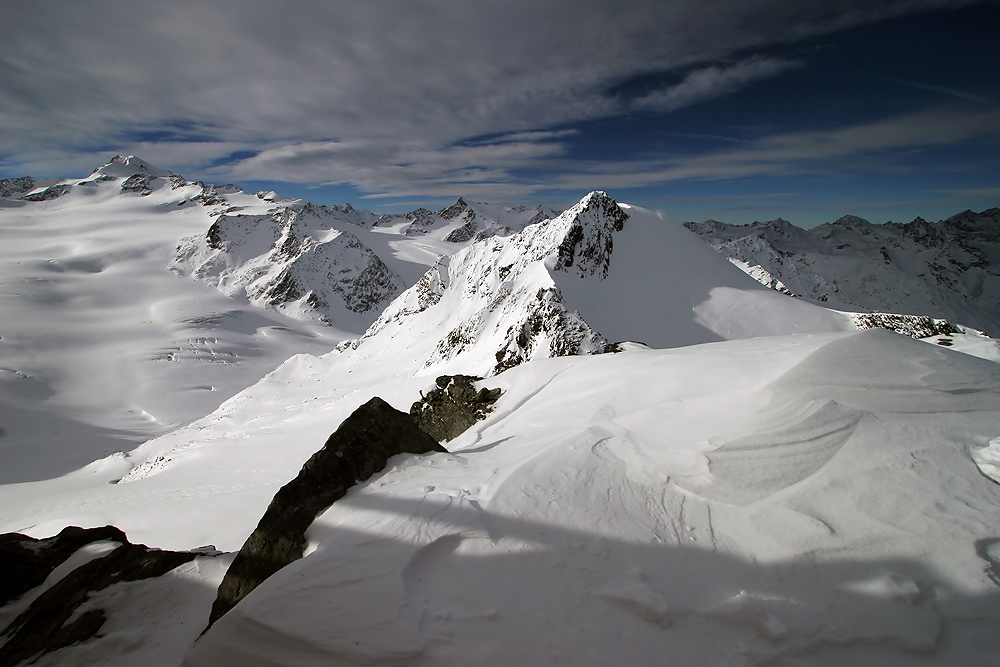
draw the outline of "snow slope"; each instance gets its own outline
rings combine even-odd
[[[128,454],[116,452],[57,478],[48,473],[0,484],[0,529],[47,537],[65,526],[115,524],[134,541],[170,549],[239,549],[275,493],[353,410],[376,394],[404,411],[446,371],[490,375],[478,385],[503,389],[494,412],[446,445],[451,453],[399,458],[322,514],[310,529],[308,555],[265,582],[192,646],[184,664],[311,665],[705,664],[710,665],[994,665],[1000,663],[1000,530],[995,460],[1000,428],[1000,365],[956,352],[960,336],[939,336],[936,346],[880,330],[856,331],[851,318],[757,284],[689,232],[594,192],[563,214],[510,235],[454,244],[445,225],[420,234],[341,220],[392,272],[420,276],[361,337],[323,355],[298,354],[200,419],[149,441]],[[148,172],[124,193],[111,173],[35,188],[42,197],[6,207],[3,222],[20,235],[3,274],[17,296],[9,304],[17,364],[48,363],[49,371],[12,374],[8,402],[24,415],[105,414],[110,401],[139,400],[141,380],[162,362],[128,354],[212,326],[218,348],[241,340],[263,360],[311,339],[309,325],[224,297],[217,289],[167,273],[169,233],[204,234],[208,212],[266,215],[279,201]],[[205,560],[165,578],[101,592],[112,613],[104,636],[47,655],[38,664],[176,665],[205,622],[225,561]],[[204,395],[188,383],[202,371],[192,363],[147,400],[195,400]],[[34,362],[25,340],[58,330],[62,312],[75,336],[52,342]],[[39,439],[28,448],[3,450],[6,462],[37,462]],[[587,355],[624,339],[623,353]]]
[[[479,384],[504,389],[494,414],[448,444],[452,454],[395,458],[386,471],[351,491],[312,525],[309,554],[262,585],[203,637],[186,659],[188,665],[471,664],[644,664],[991,665],[1000,660],[1000,593],[996,590],[999,486],[979,472],[972,458],[1000,435],[1000,373],[996,364],[882,330],[834,334],[764,337],[670,349],[532,360]],[[229,551],[238,548],[277,489],[356,406],[379,394],[401,410],[434,384],[431,377],[372,379],[331,377],[323,360],[302,355],[210,416],[174,434],[173,464],[124,484],[106,484],[129,465],[113,458],[55,481],[0,487],[1,529],[48,535],[65,523],[118,524],[133,538],[176,549],[211,543]],[[124,664],[120,640],[101,639],[51,654],[46,665],[79,664],[81,654]],[[204,607],[185,611],[193,622],[208,617],[207,596],[187,593]],[[140,648],[160,636],[150,629]]]
[[[631,339],[653,347],[671,347],[726,339],[775,334],[842,331],[856,328],[848,316],[789,298],[766,289],[729,264],[682,227],[668,224],[650,211],[619,205],[604,192],[594,192],[554,219],[535,224],[510,237],[485,239],[441,260],[411,288],[394,300],[362,338],[343,350],[344,360],[333,362],[346,368],[362,368],[378,363],[391,372],[457,372],[487,375],[534,358],[603,351],[606,344]]]
[[[804,231],[781,219],[741,226],[712,221],[684,224],[763,284],[786,293],[792,293],[838,310],[899,313],[942,318],[993,334],[1000,328],[1000,211],[995,208],[977,214],[969,210],[933,224],[918,218],[907,224],[888,223],[877,226],[855,216],[845,216],[836,221]]]
[[[334,209],[299,203],[294,206],[277,207],[262,215],[242,214],[221,214],[207,231],[182,240],[171,268],[181,273],[208,282],[227,295],[246,298],[254,305],[271,307],[299,319],[315,319],[350,330],[363,330],[405,286],[401,278],[392,272],[375,253],[350,232],[334,226],[357,223]]]
[[[348,334],[327,327],[318,327],[230,299],[208,286],[182,279],[166,270],[179,237],[209,228],[215,212],[233,205],[264,210],[272,205],[230,186],[222,202],[203,196],[211,188],[187,181],[135,159],[118,157],[85,178],[43,184],[13,196],[37,198],[8,200],[0,212],[4,242],[0,244],[0,443],[0,484],[58,476],[180,426],[214,410],[222,401],[257,380],[294,352],[326,352]]]
[[[1000,376],[996,365],[879,330],[844,334],[762,338],[667,350],[532,361],[486,381],[505,390],[493,416],[449,444],[452,454],[399,458],[385,473],[356,488],[319,518],[310,531],[314,551],[265,582],[200,640],[183,664],[308,665],[615,664],[994,665],[999,659],[1000,602],[996,574],[999,486],[975,469],[969,448],[986,446],[1000,428]],[[292,431],[299,422],[285,410],[285,422]],[[309,411],[331,409],[327,400]]]

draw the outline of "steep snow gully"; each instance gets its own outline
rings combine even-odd
[[[80,546],[36,585],[0,609],[0,656],[41,665],[540,665],[1000,665],[1000,364],[995,341],[966,327],[961,313],[986,312],[985,296],[967,310],[916,312],[927,321],[831,310],[823,300],[792,297],[753,278],[690,231],[596,191],[565,211],[494,207],[462,199],[442,211],[389,216],[194,183],[133,158],[117,158],[84,180],[3,182],[0,222],[20,239],[20,251],[0,246],[6,287],[25,274],[55,281],[18,287],[4,312],[0,358],[12,371],[0,414],[20,444],[0,451],[23,475],[0,484],[0,530],[47,538],[68,526],[117,526],[132,543],[183,553],[185,563],[160,576],[84,588],[69,624],[94,629],[88,639],[41,653],[11,629],[36,600],[52,600],[81,567],[97,574],[123,538]],[[243,350],[219,370],[253,369],[200,412],[186,403],[129,453],[92,450],[83,467],[57,460],[64,441],[50,433],[37,450],[26,414],[70,417],[107,436],[109,427],[134,424],[119,414],[123,391],[82,400],[87,369],[65,354],[60,372],[32,360],[59,346],[43,340],[31,356],[25,342],[60,309],[89,335],[60,343],[109,364],[116,358],[96,338],[138,338],[136,359],[118,364],[133,375],[94,375],[102,386],[131,388],[135,376],[194,403],[213,364],[175,363],[171,381],[155,385],[147,350],[180,345],[192,328],[215,326],[213,349]],[[308,477],[314,506],[274,506],[279,489],[324,467],[306,463],[350,416],[377,396],[387,414],[425,404],[461,373],[463,392],[492,402],[436,452],[393,456],[356,473],[330,445],[324,455],[342,474],[334,503],[322,481]],[[228,566],[265,514],[299,516],[292,557],[204,630]],[[129,398],[134,408],[171,415],[152,390]],[[119,333],[91,322],[96,293]],[[870,325],[908,327],[934,336],[920,341]],[[732,230],[712,227],[719,238],[745,238]],[[141,289],[112,298],[128,279]]]

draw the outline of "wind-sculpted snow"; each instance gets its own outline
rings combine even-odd
[[[1000,268],[993,258],[1000,256],[1000,208],[978,212],[966,211],[934,224],[918,218],[909,223],[875,225],[855,216],[845,216],[835,222],[807,230],[800,229],[781,219],[741,226],[712,221],[684,224],[764,285],[841,310],[905,314],[944,319],[991,333],[1000,329]]]
[[[80,614],[102,608],[108,617],[98,636],[44,656],[44,665],[106,664],[175,667],[186,650],[185,665],[611,665],[995,665],[1000,625],[1000,483],[1000,365],[955,350],[1000,360],[995,340],[945,330],[941,317],[895,323],[937,331],[928,344],[867,326],[893,322],[834,311],[761,285],[680,225],[595,192],[563,214],[479,240],[482,205],[463,200],[408,231],[415,218],[369,227],[343,207],[283,223],[274,213],[306,210],[305,202],[196,183],[121,158],[83,180],[39,181],[18,196],[64,187],[56,199],[3,201],[8,244],[0,244],[5,291],[0,373],[3,475],[22,484],[0,484],[0,530],[46,537],[69,525],[116,525],[143,544],[183,551],[209,544],[231,552],[243,545],[275,497],[332,431],[372,395],[404,410],[434,389],[441,375],[469,375],[467,394],[498,399],[433,457],[393,456],[383,472],[351,488],[306,528],[303,557],[269,577],[197,642],[227,558],[198,559],[156,580],[115,584],[89,597]],[[178,232],[198,235],[198,252],[226,254],[241,267],[257,256],[307,257],[309,248],[327,242],[342,265],[353,235],[408,285],[361,338],[326,353],[342,337],[165,272]],[[100,448],[90,443],[77,414],[100,414],[123,429],[145,419],[157,437],[124,454],[106,427]],[[0,609],[0,625],[8,625],[51,585],[53,577]],[[836,232],[876,244],[876,233],[858,220],[843,220]],[[53,572],[55,578],[101,555],[81,549]],[[948,236],[930,224],[906,232],[930,245]],[[989,237],[988,224],[957,220],[969,238]],[[148,175],[149,194],[121,190],[134,175]],[[205,410],[170,411],[170,401],[205,402]],[[78,453],[76,466],[50,457],[60,446]],[[266,367],[275,369],[240,393],[234,375],[258,378]],[[205,416],[177,429],[178,414]]]
[[[205,234],[184,239],[178,248],[173,269],[209,283],[231,296],[245,296],[252,303],[273,308],[297,318],[315,318],[352,329],[359,323],[369,324],[404,287],[402,280],[389,269],[374,252],[352,234],[332,228],[330,218],[340,219],[340,211],[307,204],[299,207],[280,207],[265,215],[220,215]],[[357,215],[348,215],[348,221],[357,225]]]
[[[450,443],[451,456],[401,460],[385,473],[350,492],[317,519],[309,531],[316,550],[271,578],[215,625],[188,655],[185,665],[375,664],[449,665],[572,664],[680,664],[925,665],[992,664],[994,635],[1000,630],[1000,591],[996,588],[999,486],[978,472],[969,453],[996,439],[1000,402],[1000,372],[995,364],[874,329],[844,334],[753,339],[671,350],[540,360],[519,366],[489,380],[504,390],[493,414]],[[248,403],[233,409],[232,416],[255,409]],[[302,417],[285,413],[291,430]]]

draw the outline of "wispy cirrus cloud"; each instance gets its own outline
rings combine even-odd
[[[274,147],[215,171],[231,179],[266,179],[313,184],[319,174],[327,184],[348,183],[364,191],[373,192],[369,197],[451,196],[456,192],[500,195],[506,198],[528,194],[532,190],[518,181],[513,172],[561,156],[566,147],[558,142],[541,140],[560,137],[563,133],[532,133],[506,136],[497,142],[432,148],[416,143],[401,144],[393,142],[355,141],[305,142]]]
[[[769,135],[732,149],[659,160],[606,162],[596,161],[577,161],[547,184],[551,187],[566,189],[586,189],[596,183],[604,183],[609,188],[632,188],[688,179],[705,180],[819,173],[829,170],[832,164],[839,162],[860,173],[866,170],[882,171],[888,168],[907,170],[906,154],[900,156],[900,161],[887,163],[888,156],[876,158],[876,154],[932,146],[945,146],[972,140],[1000,141],[1000,109],[977,111],[932,110],[828,129],[788,132]]]
[[[805,63],[799,60],[754,56],[732,64],[713,65],[697,69],[687,74],[680,83],[661,90],[657,90],[632,101],[631,105],[634,109],[660,112],[671,111],[725,95],[755,82],[773,77],[788,70],[800,67]]]
[[[382,165],[368,165],[358,179],[359,186],[388,190],[408,184],[412,177],[392,167],[399,162],[393,144],[424,156],[412,164],[432,163],[428,153],[442,151],[441,163],[457,170],[457,147],[475,137],[511,136],[504,141],[546,159],[560,137],[523,135],[624,113],[622,103],[605,93],[618,82],[649,73],[687,71],[687,77],[673,88],[655,91],[634,104],[659,113],[718,96],[794,67],[796,61],[758,56],[729,61],[735,55],[914,12],[967,4],[967,0],[841,0],[829,3],[803,3],[798,0],[716,0],[708,11],[702,1],[590,0],[452,2],[440,0],[380,3],[345,1],[276,3],[266,0],[176,0],[166,5],[108,0],[97,4],[50,0],[42,13],[31,0],[6,0],[0,27],[0,150],[11,170],[31,166],[34,173],[58,173],[67,167],[60,155],[79,154],[92,163],[100,156],[138,146],[171,159],[170,167],[199,175],[237,149],[267,154],[258,161],[234,165],[237,174],[269,161],[279,169],[269,177],[320,183],[348,176],[337,170],[341,161],[314,157],[296,167],[278,159],[282,145],[306,155],[305,147],[337,140],[371,157],[385,154]],[[511,160],[507,152],[494,148],[478,158],[487,172],[503,175]],[[163,128],[171,130],[158,141],[144,140]],[[317,169],[307,176],[306,163]]]
[[[967,101],[975,102],[981,104],[990,104],[990,99],[986,97],[953,88],[925,83],[904,80],[893,78],[889,78],[888,80],[899,85],[935,93]]]

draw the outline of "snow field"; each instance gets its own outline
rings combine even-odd
[[[449,444],[452,454],[398,458],[384,474],[355,489],[322,515],[310,530],[313,552],[268,580],[212,629],[187,658],[189,666],[239,659],[251,665],[289,664],[611,664],[624,655],[637,664],[659,664],[665,655],[682,664],[992,664],[997,657],[998,595],[975,544],[995,536],[1000,487],[977,472],[968,450],[996,437],[1000,403],[995,365],[887,333],[876,332],[736,341],[672,350],[534,361],[481,383],[505,388],[494,415]],[[767,459],[769,440],[784,452],[780,460]],[[748,492],[747,479],[764,480]]]

